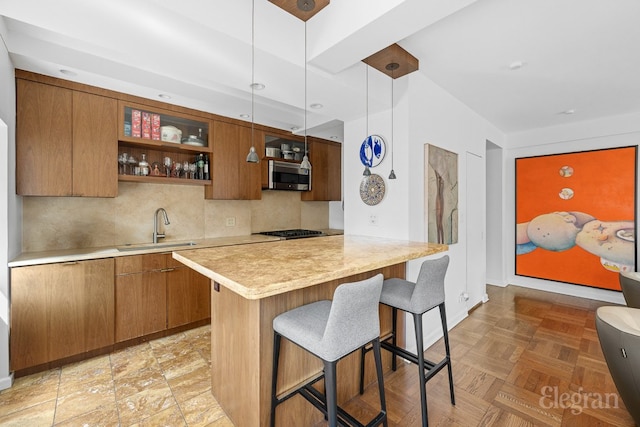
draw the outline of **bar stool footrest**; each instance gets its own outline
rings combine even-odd
[[[419,363],[416,355],[407,351],[403,348],[395,346],[385,341],[381,341],[381,348],[382,348],[413,363],[417,365]],[[450,363],[447,357],[446,357],[437,363],[426,359],[424,359],[425,378],[425,382],[427,381],[441,370]]]
[[[325,395],[312,386],[317,382],[325,378],[323,374],[310,382],[301,386],[297,389],[292,391],[276,400],[278,405],[296,395],[299,394],[326,416],[328,415]],[[342,408],[338,406],[337,408],[338,422],[339,425],[349,427],[372,427],[381,425],[386,418],[386,412],[379,412],[368,424],[362,424]]]

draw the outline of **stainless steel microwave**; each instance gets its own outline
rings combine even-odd
[[[309,191],[311,190],[311,170],[305,169],[301,169],[299,163],[287,162],[275,160],[268,160],[268,188],[278,190]]]

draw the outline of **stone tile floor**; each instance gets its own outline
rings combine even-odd
[[[210,325],[202,327],[141,344],[106,355],[17,379],[12,388],[0,392],[0,426],[141,426],[213,426],[218,427],[233,426],[210,392]]]

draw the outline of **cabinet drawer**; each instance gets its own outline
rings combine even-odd
[[[171,255],[164,253],[159,254],[152,254],[138,255],[119,257],[115,259],[115,274],[118,275],[131,274],[145,272],[155,271],[164,269],[166,266],[167,255]]]

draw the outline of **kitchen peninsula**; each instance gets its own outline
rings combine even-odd
[[[267,426],[269,421],[273,339],[272,320],[278,314],[304,304],[324,299],[331,299],[338,284],[365,279],[381,272],[386,277],[405,277],[405,263],[410,260],[435,254],[448,250],[446,245],[347,235],[302,239],[220,248],[212,248],[174,252],[173,257],[189,267],[210,278],[213,286],[211,295],[212,393],[237,427]],[[320,361],[285,340],[282,349],[282,362],[278,384],[279,394],[318,375],[322,370]],[[320,412],[297,395],[278,407],[278,425],[312,425],[323,418]],[[338,366],[338,403],[346,401],[358,392],[359,355],[354,353],[343,360]],[[391,310],[381,306],[381,331],[384,336],[391,328]],[[374,370],[370,367],[364,382],[373,382]],[[385,370],[390,368],[390,356],[384,355]]]

